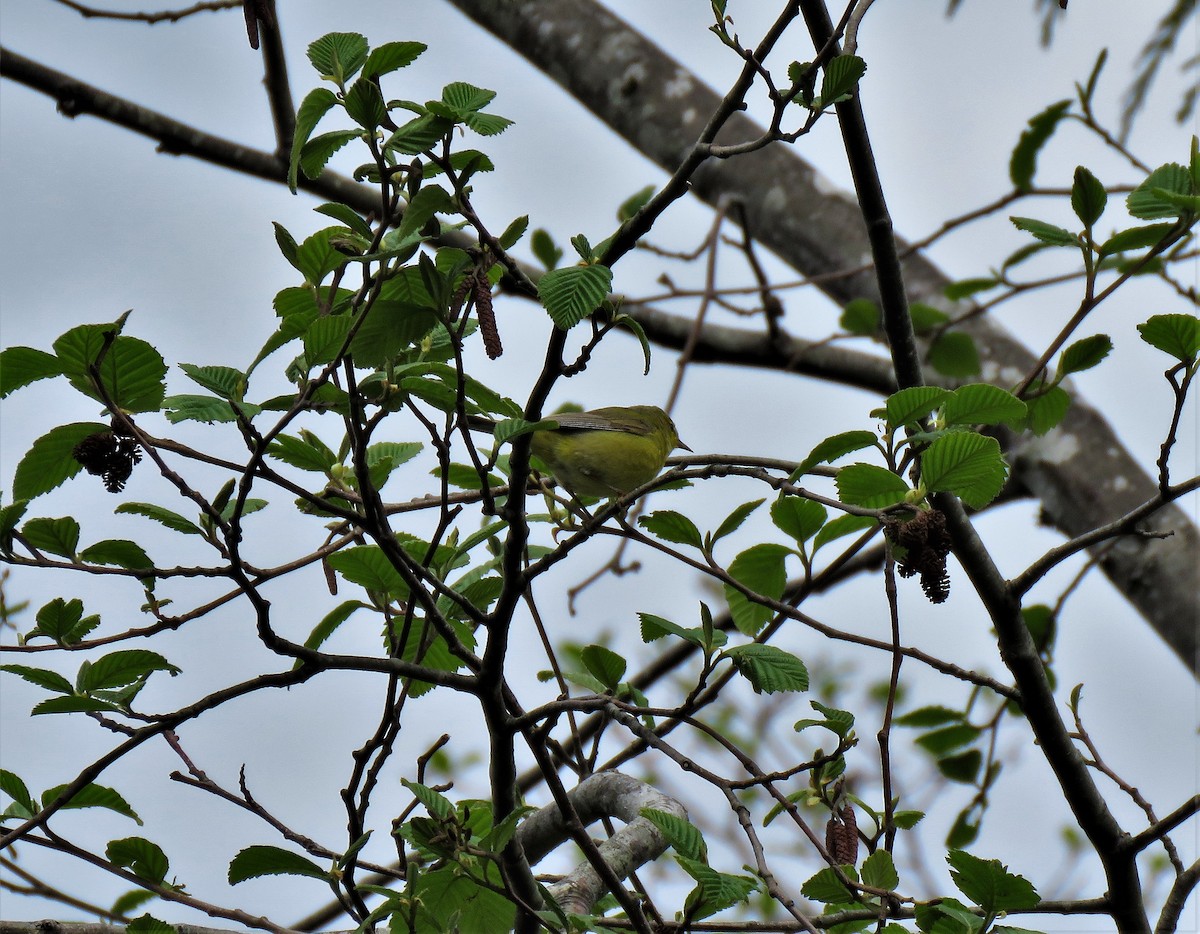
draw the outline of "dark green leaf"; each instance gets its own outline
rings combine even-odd
[[[956,723],[963,720],[963,712],[942,706],[935,705],[919,708],[897,718],[895,722],[897,726],[918,727],[930,727],[950,723]]]
[[[322,77],[332,80],[341,86],[359,70],[367,60],[369,47],[367,40],[362,35],[355,33],[329,33],[310,44],[307,51],[308,57],[313,66]]]
[[[970,724],[959,722],[923,734],[916,739],[916,744],[922,747],[935,756],[939,756],[972,743],[980,736],[980,730]]]
[[[847,514],[835,518],[827,522],[815,536],[812,548],[814,554],[823,546],[841,537],[874,528],[878,528],[878,521],[869,516],[860,516]]]
[[[759,499],[744,503],[734,509],[722,522],[711,538],[711,545],[737,530],[745,521],[765,500]]]
[[[989,914],[995,914],[1000,912],[1029,910],[1037,905],[1041,899],[1031,883],[1023,877],[1012,873],[998,860],[983,860],[961,850],[953,850],[946,857],[951,869],[951,876],[956,886],[965,896]]]
[[[1190,314],[1174,313],[1153,316],[1143,323],[1138,325],[1138,330],[1143,341],[1183,362],[1193,361],[1200,352],[1200,318]]]
[[[541,228],[537,228],[532,234],[530,243],[531,249],[536,259],[548,270],[556,268],[563,255],[563,251],[555,245],[548,232]]]
[[[150,841],[137,837],[109,841],[104,853],[112,864],[130,870],[139,878],[154,885],[159,885],[163,883],[169,870],[169,861],[160,847]]]
[[[23,537],[34,547],[40,550],[72,560],[75,558],[80,534],[79,523],[73,517],[63,517],[57,519],[37,518],[27,521],[21,531]]]
[[[1023,423],[1027,413],[1026,404],[1004,389],[986,383],[978,383],[959,388],[946,399],[942,409],[942,421],[946,426],[963,425],[993,425],[1004,424],[1015,427]]]
[[[134,649],[113,652],[80,669],[78,688],[82,694],[125,686],[155,671],[166,671],[175,677],[181,670],[159,654],[148,650]]]
[[[777,528],[797,541],[803,543],[816,534],[828,519],[827,509],[820,503],[795,496],[781,496],[772,505],[770,510],[771,518]]]
[[[697,548],[703,547],[703,542],[699,531],[690,518],[678,512],[661,510],[638,518],[638,524],[660,539],[674,543],[690,545]]]
[[[0,398],[4,398],[19,388],[45,378],[61,375],[63,371],[62,366],[55,355],[31,347],[15,346],[0,351]]]
[[[321,134],[308,140],[300,151],[299,158],[299,166],[306,178],[317,179],[333,155],[350,142],[362,138],[363,134],[362,130],[340,130]],[[369,233],[365,236],[370,237]]]
[[[1023,132],[1010,157],[1009,174],[1015,188],[1020,191],[1027,191],[1032,188],[1036,167],[1038,154],[1055,130],[1059,122],[1066,116],[1073,101],[1066,99],[1053,104],[1037,115],[1030,119],[1028,126]]]
[[[794,476],[806,474],[814,467],[822,463],[830,463],[845,455],[874,445],[877,440],[875,433],[865,430],[853,430],[828,437],[817,444],[794,472]]]
[[[327,88],[316,88],[306,95],[297,112],[295,129],[292,143],[288,177],[288,185],[293,194],[297,191],[298,170],[301,154],[312,132],[325,114],[338,102],[335,94]],[[292,241],[290,257],[284,244],[280,243],[286,258],[294,265],[294,241]],[[277,240],[282,228],[276,223]]]
[[[158,411],[165,394],[166,363],[156,349],[145,341],[117,333],[122,322],[103,325],[84,325],[71,329],[53,343],[64,373],[75,388],[89,397],[131,413]],[[92,367],[97,368],[103,393],[96,388]]]
[[[1074,234],[1063,228],[1032,218],[1013,216],[1009,218],[1019,230],[1029,232],[1039,241],[1051,246],[1080,246],[1079,238]]]
[[[78,599],[65,600],[60,597],[52,600],[39,609],[36,615],[37,626],[25,638],[30,639],[36,636],[46,636],[61,644],[72,644],[79,641],[99,624],[99,618],[96,614],[83,619],[83,602]]]
[[[908,484],[893,472],[879,466],[862,463],[856,463],[840,469],[835,479],[839,498],[844,503],[878,509],[902,502],[910,491]]]
[[[648,807],[639,809],[641,816],[655,825],[672,848],[678,853],[686,858],[701,862],[707,862],[707,846],[699,829],[686,818]]]
[[[600,265],[587,265],[554,269],[544,274],[538,284],[539,298],[556,326],[563,330],[568,330],[591,314],[601,305],[611,288],[612,274],[610,268]]]
[[[345,94],[344,103],[347,114],[357,123],[369,132],[373,132],[386,119],[387,111],[380,89],[374,81],[366,77],[359,77]]]
[[[8,770],[0,769],[0,791],[8,795],[21,810],[22,814],[16,815],[23,819],[27,819],[35,815],[39,809],[24,782],[14,773]],[[5,811],[6,816],[13,810],[11,806]]]
[[[781,691],[796,692],[807,691],[809,684],[808,670],[800,659],[783,650],[768,644],[751,643],[726,649],[721,655],[730,659],[741,674],[748,679],[756,693],[773,693]]]
[[[30,500],[54,489],[83,469],[81,464],[74,459],[72,452],[79,442],[90,435],[110,430],[107,425],[100,423],[73,423],[57,427],[36,440],[17,466],[13,480],[12,495],[16,500]]]
[[[1117,232],[1100,246],[1100,254],[1106,256],[1132,250],[1146,249],[1157,245],[1169,234],[1176,229],[1176,225],[1172,223],[1161,223],[1152,225],[1130,228]]]
[[[627,664],[624,658],[606,647],[594,644],[584,646],[580,653],[580,658],[587,671],[595,677],[609,690],[614,690],[625,673]]]
[[[861,876],[864,884],[887,890],[893,890],[899,885],[899,877],[893,862],[891,853],[883,849],[878,849],[866,858],[861,868]]]
[[[413,41],[396,41],[382,44],[370,52],[363,66],[362,70],[364,77],[378,77],[395,71],[412,63],[428,48],[424,43]]]
[[[11,664],[0,666],[0,670],[14,674],[26,681],[56,693],[69,695],[73,693],[73,687],[68,679],[56,672],[22,665]]]
[[[198,366],[181,362],[178,367],[200,386],[223,398],[239,402],[243,399],[246,387],[246,375],[237,369],[226,366]]]
[[[528,227],[529,221],[528,215],[522,215],[512,221],[504,231],[497,239],[499,243],[504,249],[509,250],[518,243]]]
[[[969,432],[955,432],[938,437],[921,456],[921,480],[926,489],[933,492],[941,491],[953,493],[974,509],[982,509],[999,494],[1007,477],[1008,468],[1003,459],[999,443],[996,439]]]
[[[86,548],[78,555],[81,561],[91,564],[118,566],[132,570],[153,570],[154,564],[142,547],[135,542],[128,540],[104,539]]]
[[[785,558],[791,552],[783,546],[772,543],[763,543],[751,547],[740,553],[729,566],[728,572],[731,577],[753,593],[772,601],[779,601],[786,585]],[[753,601],[738,589],[727,583],[724,589],[734,623],[740,631],[748,635],[753,635],[776,614],[770,607]]]
[[[948,300],[958,301],[991,289],[999,285],[999,280],[994,277],[982,277],[962,280],[950,283],[943,288],[943,293]]]
[[[801,887],[801,894],[814,901],[831,905],[846,905],[856,903],[858,896],[840,881],[832,868],[826,867],[807,880]],[[858,882],[859,878],[853,866],[843,866],[843,871],[851,881]]]
[[[1084,227],[1090,229],[1103,214],[1107,201],[1107,193],[1102,183],[1085,167],[1079,166],[1075,171],[1071,197],[1072,208]]]
[[[974,783],[982,764],[982,753],[976,749],[971,749],[959,754],[943,757],[937,761],[938,769],[944,776],[952,781],[968,784]]]
[[[931,345],[929,351],[929,362],[937,372],[954,379],[962,379],[978,375],[981,371],[981,363],[977,347],[973,338],[962,331],[947,331],[938,335]]]
[[[1091,369],[1097,365],[1111,352],[1113,344],[1108,335],[1098,334],[1074,342],[1065,349],[1060,357],[1058,365],[1058,373],[1062,376]]]
[[[853,91],[867,69],[866,61],[856,56],[843,54],[835,57],[826,64],[820,93],[820,102],[822,106],[829,106],[843,99]]]
[[[1028,428],[1037,435],[1043,435],[1061,422],[1070,406],[1071,400],[1069,394],[1060,387],[1054,386],[1048,388],[1043,384],[1036,384],[1031,387],[1031,394],[1025,399],[1028,410]]]
[[[231,861],[228,872],[228,880],[231,885],[236,885],[248,879],[274,874],[295,875],[324,880],[330,880],[330,874],[306,858],[295,853],[272,846],[256,845],[241,850]]]
[[[62,809],[78,809],[96,807],[107,809],[133,820],[140,826],[144,823],[137,814],[119,793],[113,789],[92,783],[75,792],[66,804],[62,805]],[[41,797],[43,808],[58,799],[67,789],[68,785],[60,785],[44,790]]]
[[[852,299],[845,305],[839,320],[839,324],[842,329],[851,334],[861,336],[874,336],[880,333],[882,329],[882,319],[880,309],[876,303],[868,299]]]
[[[398,572],[378,546],[364,545],[347,548],[329,557],[327,563],[349,581],[360,585],[371,591],[383,592],[392,597],[402,598],[408,594],[408,588]]]
[[[689,895],[685,905],[686,916],[698,920],[747,900],[752,893],[759,889],[760,884],[757,878],[721,873],[701,862],[676,855],[676,861],[698,884]]]
[[[895,429],[908,425],[914,425],[940,407],[950,395],[948,391],[930,386],[916,386],[900,390],[887,398],[884,413],[888,427]]]
[[[1194,194],[1187,168],[1174,162],[1156,168],[1126,199],[1127,208],[1131,216],[1143,220],[1165,217],[1179,217],[1185,212],[1169,195],[1189,196]]]
[[[167,396],[163,401],[163,410],[168,420],[174,425],[184,421],[198,421],[210,424],[236,421],[237,415],[231,404],[226,400],[214,397],[188,394]]]
[[[647,185],[629,198],[620,205],[617,212],[617,220],[623,223],[632,218],[651,200],[657,190],[655,185]]]

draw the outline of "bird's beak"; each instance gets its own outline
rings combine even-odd
[[[690,447],[685,443],[681,440],[678,439],[676,447],[678,449],[682,449],[686,451],[694,453]]]

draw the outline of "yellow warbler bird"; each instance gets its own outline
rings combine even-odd
[[[654,479],[663,468],[670,453],[677,448],[692,450],[679,439],[676,427],[666,412],[657,406],[636,405],[605,407],[583,412],[564,412],[547,417],[559,427],[534,432],[530,449],[550,470],[558,482],[576,495],[609,498],[620,496]]]

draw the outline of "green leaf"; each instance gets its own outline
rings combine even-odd
[[[175,926],[145,913],[129,922],[125,927],[125,934],[178,934]],[[131,900],[117,903],[127,905],[128,909],[122,913],[128,915],[132,909],[154,897],[154,892],[131,892],[125,897],[134,896]],[[117,914],[115,908],[112,913]]]
[[[120,514],[133,514],[140,515],[160,523],[171,530],[185,534],[203,534],[201,529],[192,521],[174,512],[153,504],[137,502],[129,502],[118,505],[114,512]]]
[[[142,547],[135,542],[128,540],[104,539],[86,548],[78,555],[81,561],[91,564],[116,566],[134,570],[153,570],[154,564]]]
[[[861,877],[864,884],[887,890],[893,890],[899,885],[899,877],[893,862],[891,853],[883,849],[878,849],[866,858],[861,868]]]
[[[909,314],[914,330],[917,334],[925,334],[943,326],[950,321],[950,317],[944,312],[927,304],[920,302],[912,302],[909,306]]]
[[[0,399],[4,398],[16,390],[39,380],[63,374],[62,366],[55,355],[33,348],[21,346],[13,346],[0,351]]]
[[[854,89],[867,70],[866,62],[857,56],[843,54],[833,58],[825,66],[820,95],[820,103],[824,108],[846,98]]]
[[[736,531],[745,521],[765,500],[760,499],[753,501],[747,502],[735,508],[722,522],[711,538],[710,547],[720,540]]]
[[[639,613],[641,635],[643,642],[648,643],[653,642],[668,635],[675,635],[696,646],[703,647],[705,643],[703,631],[697,628],[687,629],[664,618],[648,613]]]
[[[839,319],[839,326],[848,333],[853,335],[870,337],[879,334],[882,329],[882,318],[880,309],[876,303],[868,299],[858,298],[850,301],[845,305]]]
[[[956,379],[962,379],[978,375],[981,371],[981,363],[976,343],[970,335],[960,331],[944,331],[936,337],[929,349],[929,362],[939,374]]]
[[[232,367],[224,366],[198,366],[181,362],[178,367],[200,386],[221,397],[239,403],[244,397],[247,381],[246,374]]]
[[[698,920],[747,900],[751,894],[759,889],[760,883],[756,878],[721,873],[701,862],[676,855],[676,861],[697,882],[697,886],[688,896],[685,907],[687,917]]]
[[[455,814],[455,808],[451,801],[439,792],[423,784],[413,782],[407,779],[402,779],[402,785],[406,788],[423,804],[430,815],[439,820],[447,820]]]
[[[828,518],[828,512],[822,504],[795,496],[781,496],[771,505],[770,514],[775,526],[801,544],[805,542],[819,531]]]
[[[1180,217],[1185,212],[1170,195],[1187,196],[1194,194],[1188,170],[1183,166],[1176,163],[1168,163],[1156,169],[1126,197],[1126,206],[1131,216],[1143,220],[1165,217]]]
[[[1022,911],[1032,909],[1042,900],[1031,883],[1022,876],[1012,873],[998,860],[984,860],[956,848],[945,857],[951,868],[951,876],[957,888],[969,899],[989,914],[1012,911]]]
[[[800,732],[812,726],[822,727],[845,739],[852,732],[855,721],[854,715],[848,711],[827,706],[816,700],[811,700],[810,705],[825,716],[822,720],[809,719],[798,721],[793,725],[795,731]]]
[[[513,220],[497,239],[502,248],[509,250],[518,243],[528,227],[529,221],[528,215],[523,215]]]
[[[699,829],[687,819],[653,808],[641,808],[639,812],[641,816],[655,825],[672,848],[679,854],[689,859],[701,862],[707,862],[707,846]]]
[[[1041,383],[1030,386],[1031,394],[1025,399],[1028,410],[1027,427],[1037,435],[1043,435],[1060,423],[1064,417],[1071,403],[1070,395],[1060,387],[1056,386],[1047,387]]]
[[[229,401],[215,397],[187,394],[171,395],[163,400],[163,410],[168,420],[174,425],[184,421],[200,421],[208,424],[234,422],[238,416]]]
[[[963,718],[963,713],[957,710],[938,705],[933,705],[919,708],[896,718],[895,722],[897,726],[918,727],[930,727],[944,724],[961,722]]]
[[[330,89],[318,87],[307,94],[297,112],[295,129],[292,143],[288,177],[288,187],[294,195],[297,191],[298,169],[302,152],[312,132],[325,114],[338,102],[336,96]],[[294,264],[294,240],[291,244],[291,257],[282,241],[280,245],[288,261]],[[277,241],[281,232],[286,235],[286,231],[276,223]]]
[[[604,685],[608,690],[615,690],[625,673],[627,664],[624,658],[606,647],[595,644],[589,644],[580,651],[580,659],[586,669]]]
[[[1077,341],[1068,346],[1060,356],[1058,364],[1058,374],[1062,376],[1091,369],[1100,363],[1111,352],[1113,345],[1109,335],[1097,334]]]
[[[1131,250],[1139,250],[1156,246],[1169,234],[1176,230],[1175,223],[1160,223],[1151,225],[1124,229],[1114,234],[1100,246],[1099,251],[1103,257]]]
[[[971,808],[967,808],[958,814],[946,838],[946,846],[953,848],[957,848],[969,845],[977,839],[980,828],[979,822],[971,819]]]
[[[300,469],[324,474],[330,471],[338,462],[337,456],[318,436],[304,429],[300,438],[280,433],[268,446],[267,451],[268,455]]]
[[[930,386],[916,386],[900,390],[887,398],[883,414],[889,427],[894,430],[904,426],[916,424],[942,405],[950,395],[948,391]]]
[[[899,810],[893,813],[893,822],[895,826],[901,829],[910,829],[918,824],[925,816],[924,812],[917,810]]]
[[[100,690],[118,688],[132,683],[158,670],[167,671],[173,676],[178,675],[181,670],[159,654],[148,650],[134,649],[113,652],[80,669],[77,687],[81,693],[89,693]]]
[[[1102,215],[1107,204],[1107,193],[1102,183],[1085,167],[1079,166],[1075,171],[1071,197],[1072,208],[1084,227],[1090,229]]]
[[[0,670],[14,674],[26,681],[53,692],[69,695],[75,691],[69,680],[56,672],[48,670],[13,664],[0,666]]]
[[[853,430],[828,437],[817,444],[794,472],[794,477],[805,474],[821,463],[830,463],[848,454],[874,445],[878,439],[873,432],[865,430]]]
[[[745,550],[738,555],[729,566],[728,574],[751,592],[773,601],[778,601],[782,596],[786,585],[785,558],[791,552],[783,546],[772,543],[761,543]],[[769,607],[753,601],[738,589],[726,583],[724,589],[734,623],[740,631],[748,635],[753,635],[775,615],[775,611]]]
[[[817,534],[813,543],[812,550],[814,554],[822,547],[844,536],[874,528],[878,528],[879,524],[873,517],[852,515],[847,514],[835,518],[827,522]]]
[[[73,423],[57,427],[36,440],[18,464],[13,478],[12,495],[16,500],[30,500],[54,489],[83,469],[81,464],[74,459],[72,452],[81,441],[93,434],[109,431],[108,426],[102,423]]]
[[[981,730],[967,723],[959,722],[924,733],[914,741],[933,755],[938,756],[951,751],[971,744],[979,738]]]
[[[1200,318],[1193,315],[1177,313],[1173,314],[1155,315],[1137,327],[1143,341],[1183,362],[1192,362],[1200,352]]]
[[[13,799],[13,803],[19,807],[21,813],[15,813],[12,805],[4,812],[6,816],[15,816],[21,819],[27,819],[34,816],[39,809],[24,782],[14,773],[8,770],[0,769],[0,790]]]
[[[23,537],[34,547],[42,551],[74,560],[81,530],[78,523],[73,517],[63,517],[57,519],[37,518],[27,521],[21,531]]]
[[[831,867],[826,867],[805,881],[801,887],[801,894],[814,901],[831,905],[848,905],[858,903],[859,897],[841,882]],[[853,882],[859,882],[859,877],[853,866],[842,866],[843,873]]]
[[[622,203],[619,207],[617,213],[617,220],[623,223],[633,218],[653,197],[657,189],[655,185],[647,185]]]
[[[349,581],[360,585],[371,591],[381,592],[395,598],[404,598],[408,593],[408,588],[403,579],[379,547],[372,545],[363,545],[344,549],[326,559],[327,563]]]
[[[373,237],[374,233],[369,225],[358,212],[349,206],[341,203],[332,202],[317,206],[314,211],[338,220],[364,239],[370,241]],[[315,306],[315,296],[307,290],[300,290],[305,297]],[[283,290],[287,292],[292,290]]]
[[[1001,283],[996,277],[981,277],[961,280],[950,283],[943,288],[943,296],[952,301],[959,301],[977,294],[994,288]]]
[[[37,626],[25,638],[30,639],[36,636],[46,636],[63,645],[76,643],[99,624],[99,616],[95,615],[83,619],[83,602],[78,599],[65,600],[60,597],[52,600],[39,609],[36,615]]]
[[[165,393],[166,363],[156,349],[144,340],[116,333],[120,326],[120,322],[110,325],[84,325],[72,329],[54,341],[54,348],[63,369],[74,387],[89,397],[108,405],[105,396],[116,407],[129,413],[152,412],[160,409]],[[97,360],[102,393],[96,389],[91,369]]]
[[[31,716],[50,715],[68,713],[112,712],[126,712],[117,704],[110,701],[92,697],[74,696],[64,696],[49,699],[38,704],[31,711]]]
[[[307,51],[308,57],[313,66],[322,77],[332,80],[341,86],[359,70],[367,60],[369,47],[367,40],[362,35],[355,33],[329,33],[310,44]]]
[[[1066,116],[1073,102],[1069,99],[1056,102],[1029,120],[1028,126],[1023,132],[1010,157],[1009,174],[1015,188],[1019,191],[1027,191],[1032,189],[1038,154],[1055,130],[1059,122]]]
[[[299,166],[306,178],[317,179],[333,155],[350,142],[361,139],[364,133],[360,130],[337,130],[318,135],[305,142],[299,154]],[[366,235],[369,243],[370,234]]]
[[[674,511],[660,510],[638,518],[638,524],[660,539],[674,543],[690,545],[697,548],[703,548],[702,536],[693,521],[683,514]]]
[[[107,858],[112,864],[129,870],[139,878],[153,885],[160,885],[165,881],[169,868],[169,861],[159,846],[138,836],[110,841],[107,846],[105,852]]]
[[[369,78],[361,77],[353,83],[344,96],[344,104],[347,114],[357,123],[369,132],[373,132],[387,118],[387,109],[378,85]]]
[[[410,64],[426,51],[427,47],[424,43],[413,41],[396,41],[382,44],[370,52],[362,68],[363,77],[378,77],[393,72]]]
[[[835,479],[839,499],[844,503],[878,509],[887,507],[903,501],[910,491],[906,481],[889,470],[875,465],[856,463],[840,469]]]
[[[306,331],[303,338],[306,363],[310,366],[323,366],[336,360],[346,346],[349,335],[355,320],[349,315],[319,317]]]
[[[416,236],[437,213],[450,213],[453,209],[453,203],[449,194],[442,188],[436,185],[425,185],[413,196],[405,208],[401,222],[394,235],[394,240],[397,244],[402,243],[408,238]]]
[[[274,846],[256,845],[241,850],[231,861],[228,871],[228,881],[232,886],[252,878],[276,874],[301,876],[329,881],[331,875],[303,856]]]
[[[1026,404],[1004,389],[988,384],[979,383],[961,387],[947,398],[942,408],[941,418],[945,425],[992,425],[1005,424],[1016,428],[1023,423],[1027,414]]]
[[[556,268],[563,255],[563,251],[555,245],[549,233],[541,228],[536,228],[531,236],[530,247],[536,259],[548,270]]]
[[[587,265],[553,269],[544,274],[538,284],[539,298],[556,326],[562,330],[568,330],[594,312],[602,303],[611,289],[612,273],[608,267],[600,265]]]
[[[937,438],[921,456],[921,480],[926,489],[934,492],[941,491],[953,493],[974,509],[982,509],[999,494],[1007,477],[1008,468],[1003,459],[999,443],[996,439],[969,432],[954,432]]]
[[[295,265],[310,285],[320,284],[326,276],[346,263],[347,257],[332,244],[346,236],[346,228],[335,226],[316,231],[303,241],[297,248]]]
[[[1009,218],[1018,229],[1032,234],[1038,241],[1051,246],[1064,246],[1077,247],[1082,244],[1077,236],[1066,229],[1032,218],[1013,216]]]
[[[773,693],[781,691],[796,692],[807,691],[809,684],[808,672],[803,662],[793,655],[772,645],[751,643],[726,649],[721,657],[729,658],[740,673],[750,681],[755,693]]]
[[[937,767],[944,776],[952,781],[967,784],[974,784],[982,763],[982,753],[976,749],[971,749],[959,754],[947,756],[937,760]]]
[[[140,826],[144,823],[121,795],[112,788],[90,783],[73,794],[66,804],[62,805],[62,809],[79,809],[97,807],[107,809],[131,819]],[[67,790],[68,786],[64,784],[47,789],[42,794],[41,799],[43,808],[47,806],[58,798]]]

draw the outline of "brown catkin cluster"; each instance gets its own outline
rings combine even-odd
[[[930,602],[936,604],[944,602],[949,597],[950,585],[946,564],[951,545],[944,514],[937,509],[919,511],[914,517],[906,521],[893,521],[886,523],[888,538],[906,551],[899,560],[899,574],[906,579],[919,573],[922,588]]]
[[[855,814],[852,806],[847,804],[832,812],[826,827],[826,848],[833,860],[839,865],[856,865],[859,844]]]
[[[89,474],[102,476],[106,489],[113,493],[121,492],[130,476],[134,465],[141,461],[141,454],[133,437],[109,431],[101,431],[88,436],[79,442],[72,451],[73,458],[84,467]]]

